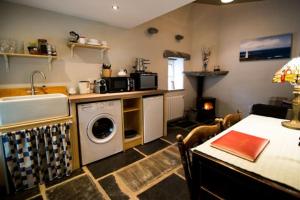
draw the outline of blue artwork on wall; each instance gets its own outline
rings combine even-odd
[[[241,45],[240,46],[240,61],[246,61],[263,60],[278,59],[291,58],[292,38],[292,34],[290,33],[288,34],[279,35],[257,38],[252,40],[248,40],[242,41]]]

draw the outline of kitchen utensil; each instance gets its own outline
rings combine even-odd
[[[82,94],[86,94],[90,93],[90,82],[88,81],[79,81],[78,85],[79,89],[79,93]]]
[[[111,77],[112,71],[111,69],[102,69],[102,77]]]

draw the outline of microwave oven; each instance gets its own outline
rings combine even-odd
[[[146,72],[142,72],[140,73],[132,73],[131,72],[130,77],[134,79],[135,86],[135,90],[146,90],[157,89],[158,85],[158,77],[157,73]]]
[[[134,80],[132,78],[126,77],[110,77],[108,78],[102,78],[105,80],[108,93],[109,92],[123,92],[130,91],[134,90]]]

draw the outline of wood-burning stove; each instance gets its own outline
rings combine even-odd
[[[197,77],[197,83],[198,81],[197,88],[197,102],[196,106],[197,110],[197,121],[207,123],[214,121],[215,117],[215,112],[216,98],[208,97],[203,97],[203,89],[204,81],[205,77],[216,77],[223,76],[229,73],[227,72],[229,71],[192,71],[190,72],[184,72],[187,76],[196,77]]]
[[[197,106],[196,104],[197,110],[197,121],[202,122],[209,123],[213,121],[214,121],[216,115],[215,112],[216,98],[210,97],[198,97],[197,100]]]

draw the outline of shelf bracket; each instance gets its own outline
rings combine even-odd
[[[9,63],[8,56],[7,55],[3,55],[4,59],[6,72],[9,72]]]
[[[74,52],[75,44],[72,44],[70,48],[71,48],[71,58],[73,58]]]
[[[48,69],[50,73],[52,69],[52,64],[53,58],[54,57],[50,56],[48,58]]]

